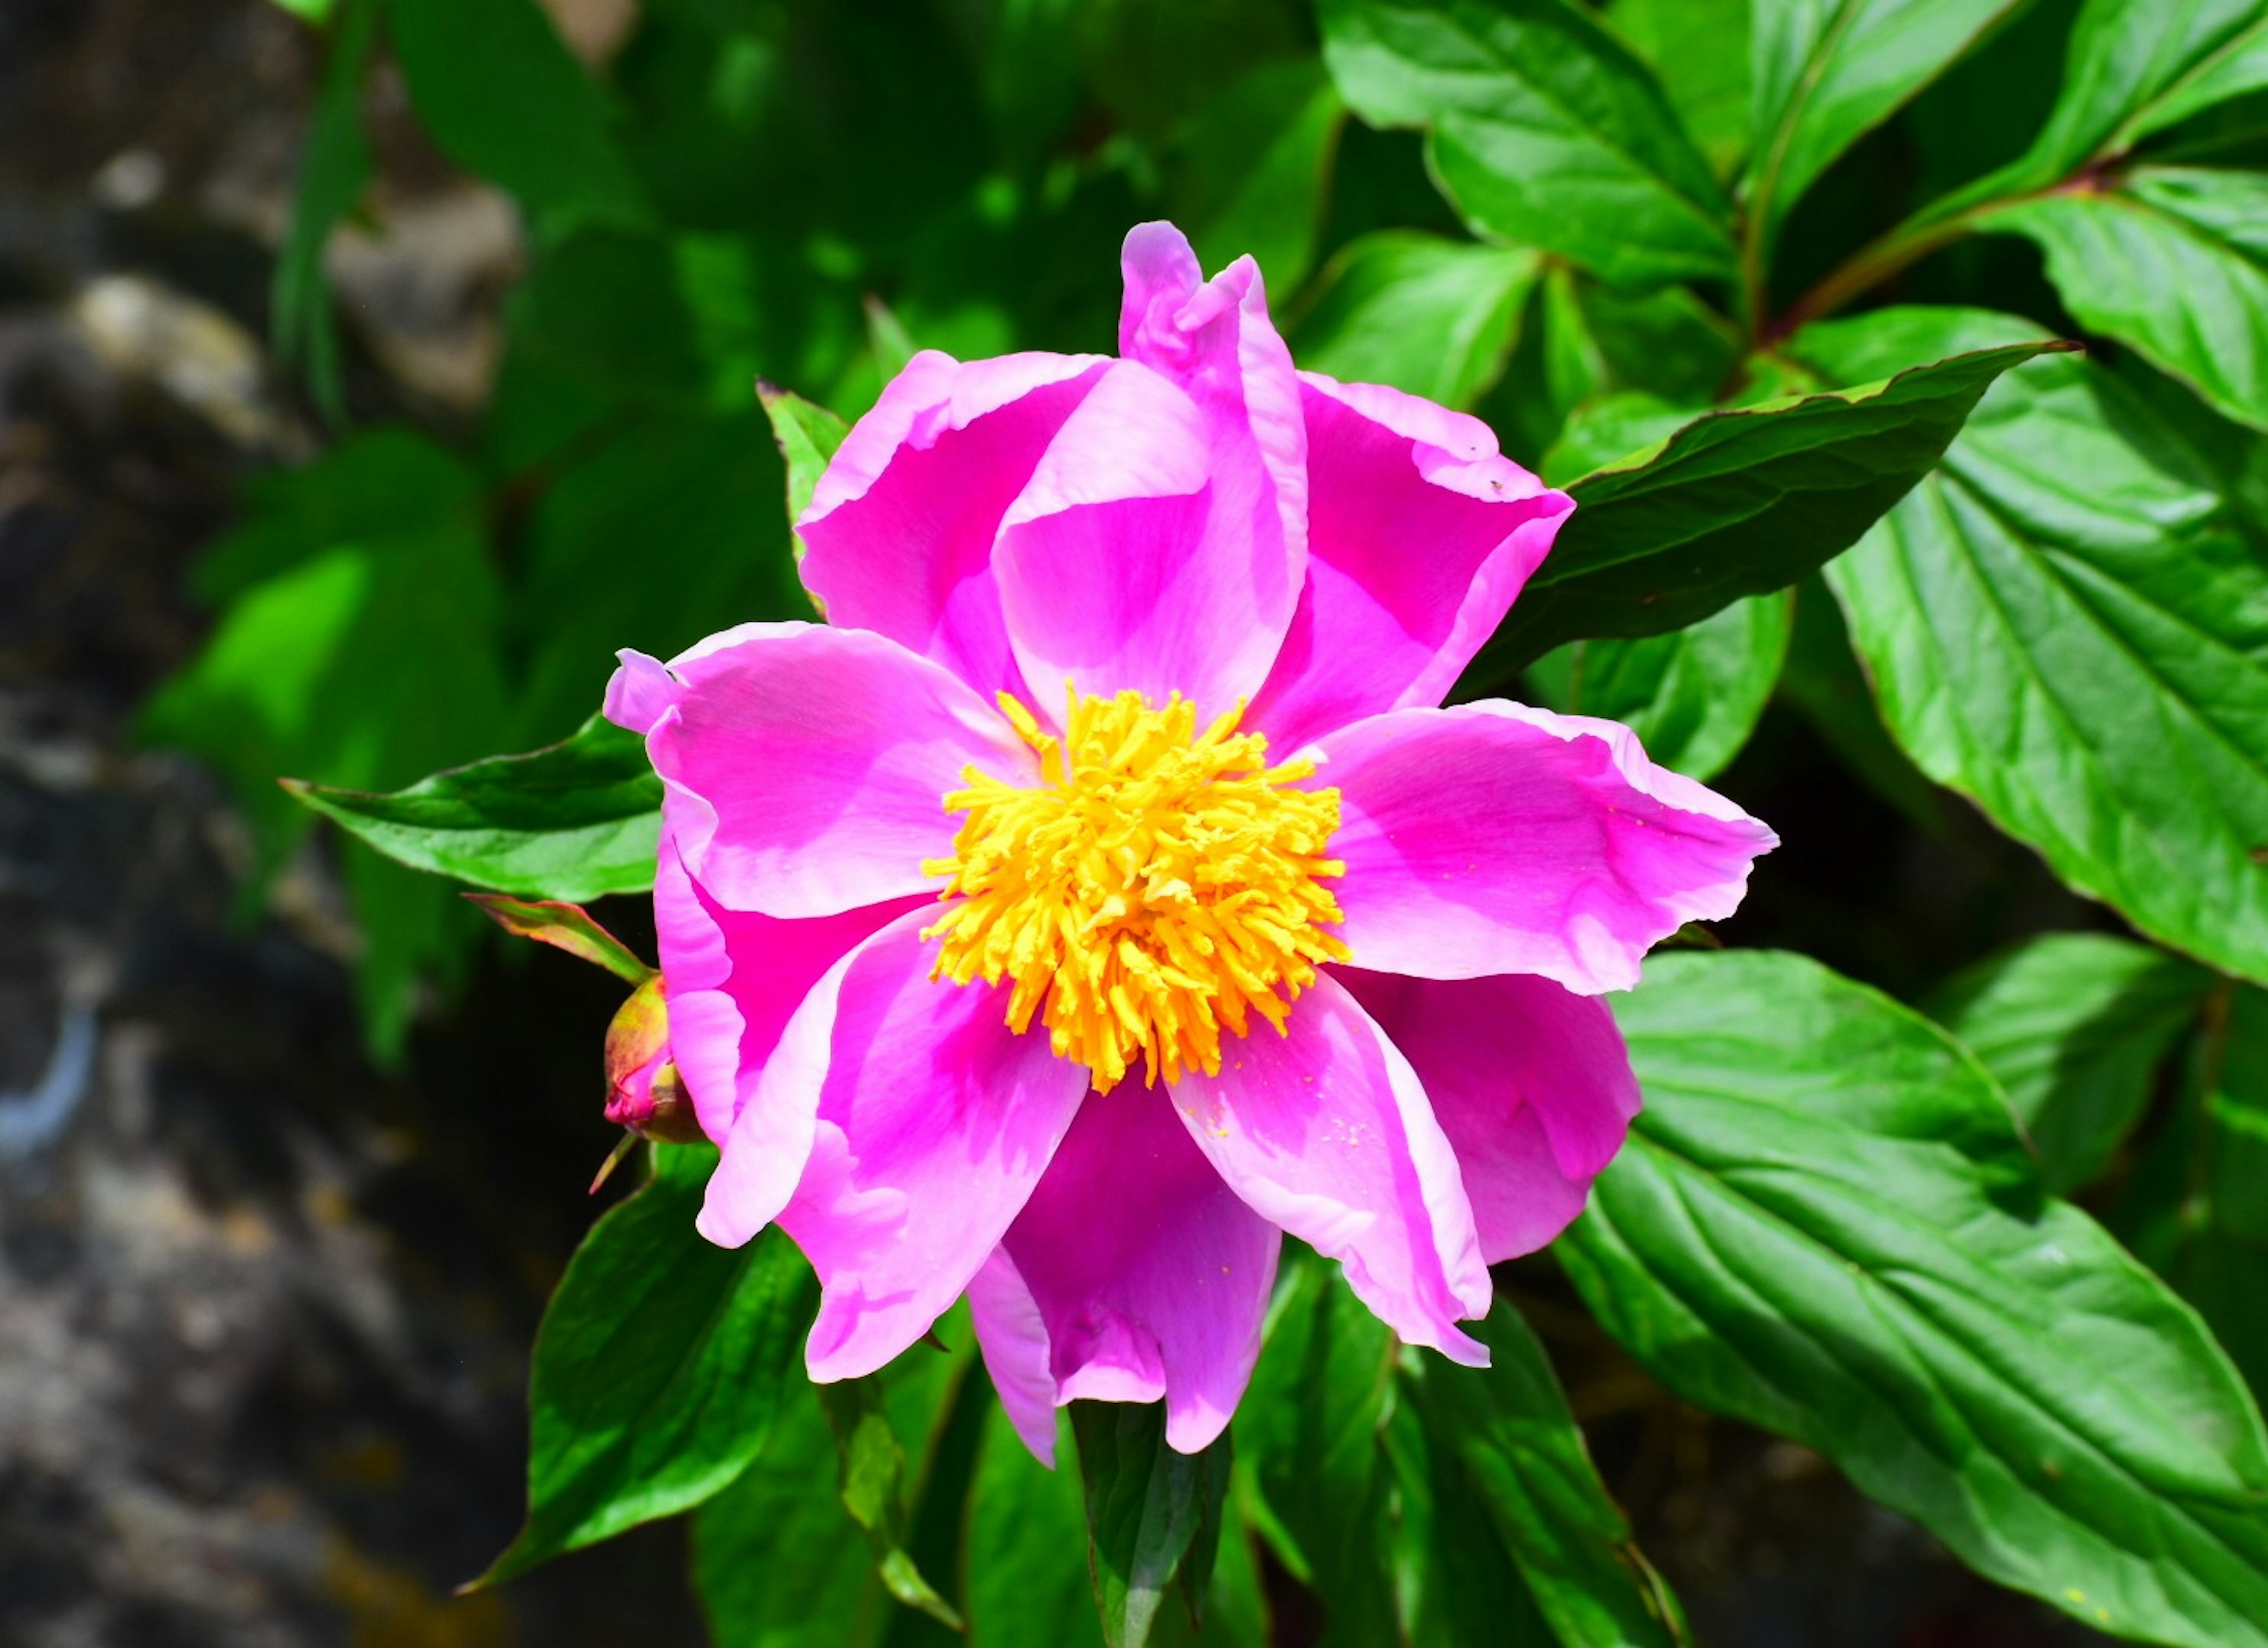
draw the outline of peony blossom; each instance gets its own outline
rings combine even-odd
[[[1727,916],[1772,834],[1709,789],[1650,764],[1627,728],[1497,701],[1438,706],[1548,550],[1572,502],[1499,454],[1485,424],[1401,392],[1295,372],[1248,257],[1207,282],[1179,231],[1151,223],[1128,235],[1118,357],[1030,353],[966,363],[920,353],[850,433],[799,521],[803,578],[828,622],[745,624],[663,663],[625,651],[606,713],[644,735],[666,793],[655,900],[675,1063],[704,1130],[722,1146],[699,1229],[729,1247],[777,1221],[812,1260],[823,1289],[806,1359],[816,1380],[867,1374],[898,1355],[964,1293],[1005,1410],[1035,1453],[1051,1456],[1056,1406],[1075,1398],[1165,1402],[1171,1444],[1194,1452],[1224,1428],[1252,1372],[1284,1232],[1337,1260],[1355,1293],[1403,1340],[1476,1365],[1487,1352],[1458,1326],[1490,1306],[1489,1264],[1544,1245],[1575,1216],[1639,1105],[1636,1082],[1601,992],[1633,985],[1647,948],[1686,922]]]

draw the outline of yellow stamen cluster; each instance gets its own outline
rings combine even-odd
[[[1343,920],[1336,901],[1320,882],[1344,873],[1344,864],[1321,856],[1340,820],[1338,791],[1290,787],[1314,772],[1311,761],[1268,767],[1264,736],[1237,731],[1241,705],[1197,732],[1195,707],[1176,694],[1160,709],[1133,690],[1094,699],[1071,690],[1064,737],[1045,732],[1027,709],[1004,692],[1001,708],[1040,759],[1042,783],[1025,789],[969,769],[944,806],[965,816],[950,858],[925,862],[924,873],[948,877],[946,910],[924,935],[943,940],[932,977],[1013,983],[1006,1022],[1020,1034],[1041,1013],[1057,1055],[1087,1064],[1098,1091],[1110,1090],[1140,1055],[1150,1085],[1193,1069],[1219,1073],[1222,1030],[1244,1036],[1255,1014],[1283,1032],[1291,1000],[1314,981],[1318,963],[1351,958],[1345,943],[1321,928]]]

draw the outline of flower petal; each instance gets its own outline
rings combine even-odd
[[[1346,865],[1334,888],[1346,919],[1339,931],[1359,967],[1434,978],[1538,973],[1584,995],[1634,986],[1646,949],[1688,921],[1721,919],[1739,904],[1753,859],[1778,844],[1771,830],[1701,784],[1648,763],[1633,734],[1620,725],[1492,701],[1441,710],[1400,710],[1359,722],[1320,740],[1322,765],[1313,783],[1339,789],[1343,820],[1328,850]]]
[[[1546,978],[1513,975],[1454,981],[1416,979],[1343,967],[1333,971],[1412,1064],[1455,1151],[1486,1261],[1491,1264],[1544,1247],[1581,1211],[1591,1183],[1621,1148],[1641,1098],[1622,1037],[1602,1000],[1571,993]]]
[[[815,917],[936,888],[920,865],[946,850],[954,831],[941,803],[971,764],[1011,782],[1028,782],[1036,770],[1029,751],[1003,717],[947,671],[874,634],[798,623],[747,625],[681,655],[670,666],[679,688],[647,733],[650,755],[665,784],[665,824],[693,877],[717,905],[783,917]],[[658,697],[646,661],[631,654],[618,681],[636,672],[648,684],[610,693],[610,701]]]
[[[851,949],[900,915],[931,907],[933,897],[919,895],[828,916],[790,920],[726,909],[708,897],[694,881],[672,841],[665,837],[658,861],[653,898],[659,954],[667,991],[671,1052],[704,1131],[721,1144],[749,1098],[790,1018],[828,970]]]
[[[1007,1406],[1028,1441],[1042,1430],[1033,1396],[1046,1387],[1054,1405],[1077,1399],[1166,1402],[1167,1442],[1184,1453],[1199,1451],[1220,1435],[1248,1381],[1259,1351],[1261,1325],[1274,1282],[1280,1235],[1232,1192],[1188,1135],[1167,1094],[1125,1085],[1108,1095],[1090,1094],[1034,1195],[1008,1232],[983,1289],[971,1288],[979,1335]]]
[[[807,548],[800,575],[836,624],[876,631],[952,670],[984,695],[1017,684],[990,559],[1004,512],[1027,484],[1066,416],[1092,389],[1107,365],[1106,357],[1031,352],[962,364],[937,351],[922,351],[890,383],[875,406],[854,426],[825,472],[797,529]]]
[[[1284,754],[1348,722],[1397,707],[1436,705],[1499,622],[1573,508],[1573,501],[1498,453],[1496,436],[1484,423],[1396,390],[1300,375],[1308,447],[1308,547],[1307,579],[1282,649],[1247,718]]]
[[[1485,1365],[1487,1350],[1454,1325],[1486,1313],[1492,1292],[1454,1156],[1410,1065],[1345,990],[1327,975],[1294,1004],[1283,1038],[1261,1030],[1226,1046],[1220,1075],[1185,1074],[1170,1093],[1190,1135],[1231,1187],[1254,1210],[1341,1263],[1355,1294],[1407,1343],[1433,1346],[1455,1360]]]
[[[777,1219],[813,1262],[824,1291],[806,1353],[811,1377],[825,1381],[872,1372],[922,1335],[963,1291],[1026,1202],[1069,1126],[1088,1085],[1085,1067],[1053,1056],[1046,1034],[1015,1035],[1004,1022],[1009,989],[932,982],[934,947],[919,937],[929,913],[914,912],[885,927],[832,970],[796,1012],[727,1146],[727,1157],[756,1113],[814,1115],[816,1136],[800,1181]],[[714,1180],[701,1229],[713,1240],[746,1240],[738,1222],[725,1224]]]
[[[1186,244],[1170,225],[1147,224],[1127,238],[1126,359],[1114,365],[1065,423],[1024,493],[1007,512],[994,561],[1012,646],[1037,705],[1053,707],[1067,678],[1090,695],[1136,688],[1159,703],[1178,690],[1210,717],[1258,690],[1292,616],[1306,562],[1306,437],[1290,356],[1269,320],[1257,269],[1246,258],[1203,286]]]

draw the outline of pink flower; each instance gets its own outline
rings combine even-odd
[[[1284,1232],[1339,1260],[1355,1292],[1404,1340],[1476,1365],[1486,1351],[1456,1325],[1489,1308],[1488,1264],[1544,1245],[1574,1217],[1639,1104],[1625,1052],[1598,992],[1631,987],[1647,948],[1685,922],[1729,915],[1771,833],[1708,789],[1650,764],[1625,727],[1496,702],[1435,708],[1542,559],[1572,503],[1501,456],[1484,423],[1394,390],[1295,372],[1248,258],[1206,283],[1180,232],[1153,223],[1128,235],[1119,357],[916,357],[850,434],[799,523],[805,579],[830,622],[743,625],[663,664],[626,651],[606,712],[645,736],[667,795],[655,897],[676,1065],[720,1159],[699,1227],[732,1246],[777,1220],[812,1259],[824,1288],[807,1363],[817,1380],[865,1374],[898,1355],[964,1291],[1006,1409],[1035,1453],[1051,1454],[1054,1407],[1074,1397],[1166,1402],[1172,1445],[1196,1451],[1224,1427],[1250,1374]]]

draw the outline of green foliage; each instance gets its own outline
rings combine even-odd
[[[1659,761],[1749,795],[1873,795],[1934,883],[1969,877],[1995,828],[2133,933],[2035,933],[2039,899],[1860,952],[1945,1026],[1791,954],[1669,955],[1619,1007],[1648,1107],[1557,1258],[1603,1328],[1678,1397],[1806,1443],[1978,1571],[2117,1635],[2224,1648],[2268,1640],[2268,1451],[2253,1398],[2268,1367],[2268,6],[2260,0],[1235,0],[650,1],[608,62],[578,62],[534,0],[291,0],[324,35],[325,64],[273,291],[276,340],[335,423],[349,406],[321,261],[332,231],[374,202],[361,97],[389,60],[438,149],[512,198],[529,232],[490,403],[449,442],[397,424],[352,429],[311,465],[261,478],[195,582],[218,614],[204,651],[146,706],[144,726],[228,779],[255,837],[247,908],[328,817],[364,943],[357,983],[373,1045],[398,1048],[423,982],[452,982],[482,929],[451,883],[486,888],[498,918],[631,971],[644,965],[565,906],[651,885],[659,790],[636,738],[591,717],[619,647],[666,656],[737,622],[809,616],[790,529],[854,421],[913,350],[1106,349],[1117,311],[1114,251],[1130,223],[1170,215],[1212,266],[1253,253],[1301,366],[1470,409],[1580,506],[1464,686],[1628,722]],[[1175,1455],[1153,1409],[1075,1403],[1051,1474],[1022,1450],[954,1320],[881,1373],[814,1395],[794,1369],[810,1282],[778,1232],[725,1254],[692,1232],[710,1151],[658,1146],[651,1182],[597,1222],[556,1294],[536,1351],[529,1522],[490,1579],[658,1516],[691,1512],[696,1586],[721,1648],[1034,1643],[1262,1644],[1314,1622],[1332,1645],[1681,1642],[1683,1617],[1594,1466],[1543,1349],[1507,1300],[1480,1325],[1489,1370],[1403,1351],[1327,1267],[1288,1251],[1251,1389],[1216,1450]],[[1759,869],[1783,909],[1808,901],[1822,829],[1796,807],[1788,855]]]
[[[571,739],[527,754],[494,757],[436,774],[397,793],[375,794],[291,780],[285,787],[292,796],[400,863],[489,889],[575,902],[652,887],[662,788],[647,761],[643,739],[594,716]]]
[[[743,1250],[724,1251],[689,1238],[715,1153],[709,1146],[655,1145],[650,1182],[598,1222],[561,1281],[536,1342],[529,1402],[532,1423],[528,1517],[525,1529],[481,1579],[493,1585],[556,1555],[706,1502],[741,1474],[762,1450],[783,1401],[783,1380],[814,1304],[809,1271],[781,1233],[770,1231]]]
[[[1972,1056],[1922,1019],[1790,954],[1732,953],[1659,957],[1618,1015],[1649,1100],[1632,1142],[1597,1184],[1592,1206],[1562,1246],[1570,1276],[1602,1325],[1681,1395],[1798,1438],[1835,1460],[1865,1492],[1918,1519],[1971,1565],[2092,1623],[2148,1640],[2222,1648],[2268,1640],[2268,1435],[2250,1394],[2195,1315],[2082,1212],[2044,1196],[1999,1089]]]

